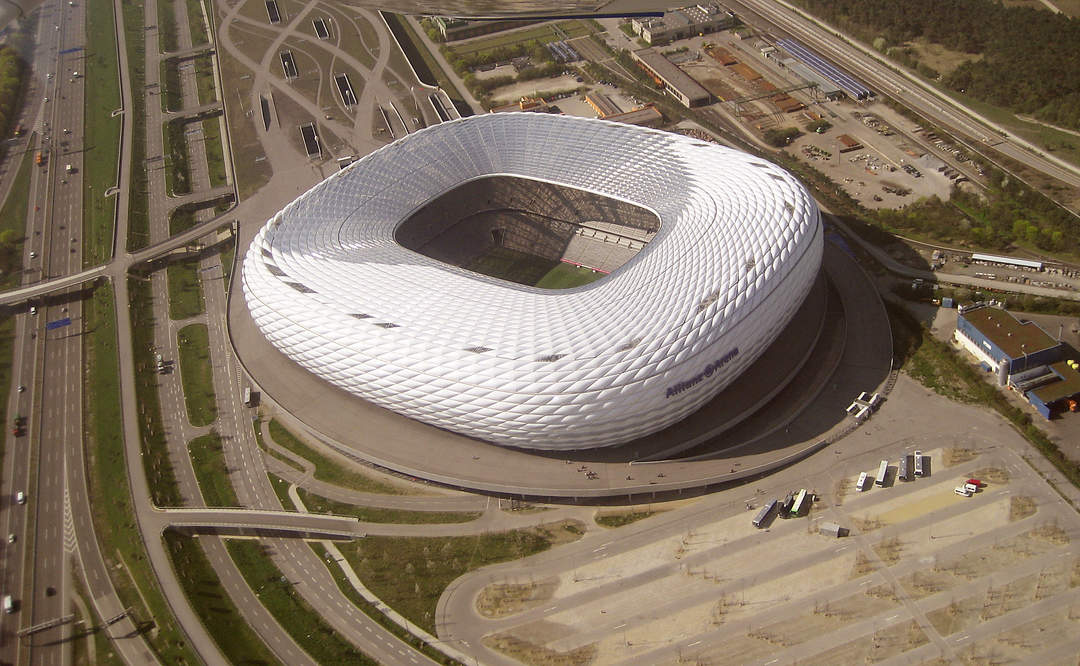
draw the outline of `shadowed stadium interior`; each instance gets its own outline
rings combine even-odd
[[[430,201],[403,222],[394,232],[396,241],[403,246],[433,259],[494,277],[533,286],[564,260],[596,269],[600,275],[614,271],[631,258],[654,237],[660,227],[660,220],[655,214],[639,206],[575,188],[524,178],[500,175],[474,179],[448,191]]]

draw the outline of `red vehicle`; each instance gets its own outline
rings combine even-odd
[[[966,481],[967,484],[971,484],[980,488],[983,487],[984,484],[978,479],[971,478]]]

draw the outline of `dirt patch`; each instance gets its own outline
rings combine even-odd
[[[851,488],[854,484],[850,478],[845,477],[839,480],[836,485],[833,494],[835,506],[841,506],[843,502],[844,497],[849,493]]]
[[[558,579],[552,578],[537,582],[521,583],[498,583],[489,585],[482,590],[477,598],[476,604],[478,612],[486,618],[499,618],[514,614],[550,600],[554,591],[558,585]]]
[[[917,570],[899,580],[909,595],[917,599],[926,597],[951,588],[957,584],[957,578],[946,571],[936,570]]]
[[[928,638],[914,620],[908,622],[896,624],[874,633],[872,637],[863,637],[835,647],[808,659],[801,659],[800,663],[806,665],[832,666],[838,663],[874,663],[888,659],[913,649],[928,642]]]
[[[730,664],[747,663],[759,660],[775,651],[775,647],[767,642],[759,639],[747,636],[737,636],[729,639],[725,639],[721,647],[703,652],[699,654],[683,654],[684,661],[691,663],[703,663]]]
[[[1006,469],[997,467],[984,467],[971,472],[967,478],[976,478],[984,483],[993,484],[999,484],[1003,485],[1009,483],[1011,477]]]
[[[973,460],[978,456],[978,452],[974,449],[955,447],[951,447],[944,450],[942,458],[942,463],[944,467],[949,467]]]
[[[875,552],[881,560],[889,566],[894,565],[900,561],[903,553],[903,544],[899,538],[894,537],[883,540],[874,546]]]
[[[1025,496],[1012,496],[1010,499],[1009,516],[1009,522],[1013,522],[1019,520],[1029,517],[1037,512],[1037,505],[1034,498]]]
[[[852,522],[855,529],[864,534],[871,532],[885,526],[885,523],[875,517],[856,517],[858,516],[852,518]]]
[[[899,597],[897,595],[895,590],[891,584],[886,583],[869,588],[865,591],[865,595],[877,599],[887,600],[895,603],[899,601]]]
[[[1069,586],[1073,588],[1080,586],[1080,558],[1077,558],[1074,562],[1072,573]]]
[[[517,628],[512,631],[483,638],[484,645],[530,666],[583,666],[591,663],[596,659],[597,649],[595,644],[586,645],[566,652],[559,652],[546,647],[542,644],[545,640],[542,636],[550,636],[554,627],[540,626],[555,624],[541,621]],[[563,635],[570,632],[570,628],[562,627]],[[527,639],[519,636],[518,631],[529,637]]]
[[[996,618],[1029,605],[1033,600],[1039,576],[1035,573],[1011,582],[1003,587],[992,587],[987,592],[980,618],[984,621]]]
[[[878,570],[879,566],[877,562],[871,559],[861,551],[856,553],[855,562],[851,570],[849,577],[852,579],[858,578]]]
[[[966,629],[978,622],[980,613],[983,607],[983,600],[978,597],[969,597],[949,604],[949,605],[927,613],[926,617],[935,629],[944,637]]]
[[[945,571],[970,580],[983,576],[988,572],[999,570],[1022,560],[1046,552],[1069,542],[1068,537],[1062,529],[1054,524],[1047,524],[994,545],[969,552],[949,564],[937,566],[935,571]]]
[[[774,645],[786,648],[801,644],[811,639],[836,630],[845,623],[840,616],[814,612],[791,620],[775,623],[749,633],[750,637],[761,639]]]

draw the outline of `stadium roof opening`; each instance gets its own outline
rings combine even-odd
[[[563,185],[512,176],[487,176],[467,181],[434,198],[394,229],[395,240],[405,247],[435,259],[490,276],[533,286],[556,288],[579,286],[615,271],[639,252],[657,233],[661,223],[654,213],[631,203]],[[558,277],[577,268],[569,279]]]

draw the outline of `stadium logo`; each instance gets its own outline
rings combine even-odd
[[[736,346],[719,359],[707,365],[701,373],[699,373],[690,379],[673,385],[667,388],[666,394],[666,398],[670,398],[686,390],[691,388],[702,381],[710,378],[724,366],[738,355],[739,350]]]

